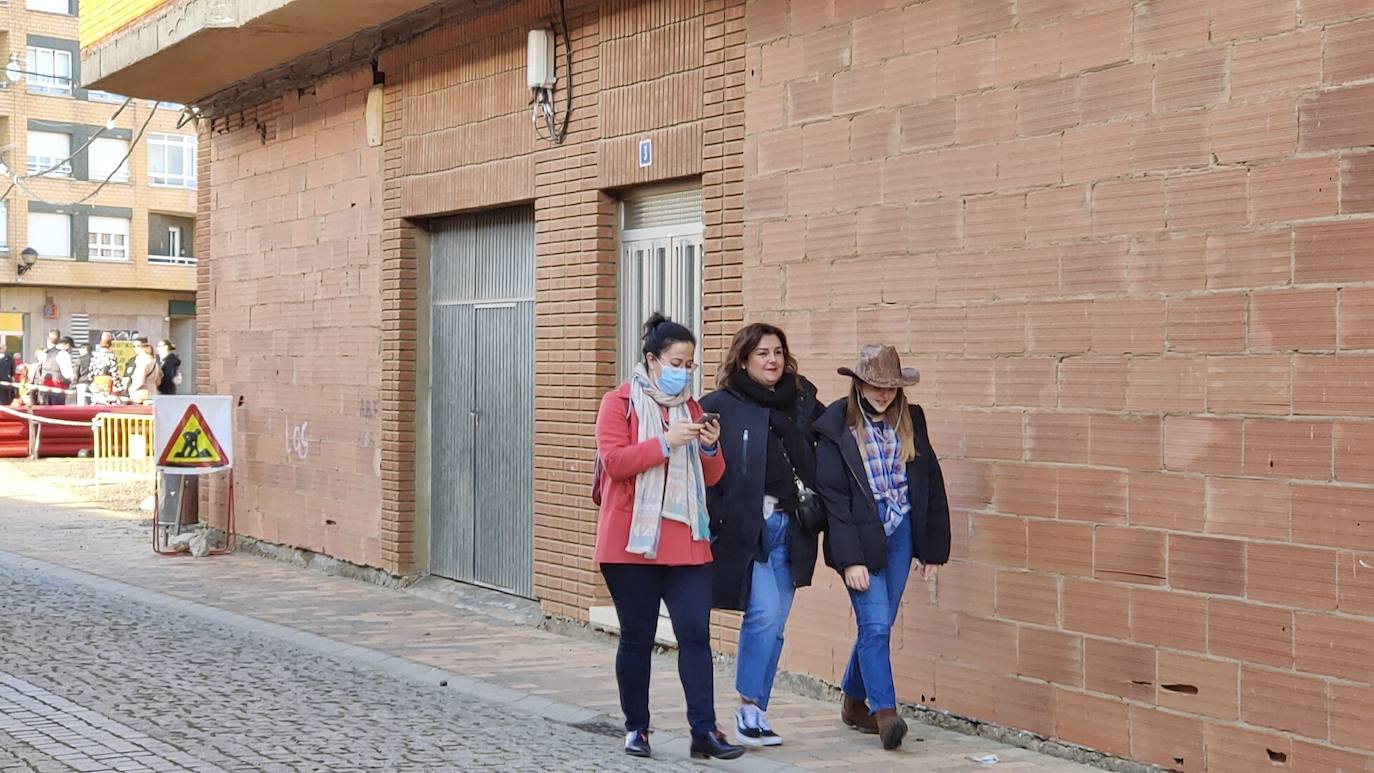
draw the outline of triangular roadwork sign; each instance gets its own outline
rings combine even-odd
[[[219,443],[211,432],[209,423],[205,419],[195,404],[189,407],[162,452],[157,464],[162,467],[217,467],[227,465],[227,457]]]

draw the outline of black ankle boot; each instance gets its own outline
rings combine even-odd
[[[705,735],[693,735],[691,743],[691,757],[697,759],[705,759],[712,758],[726,760],[735,759],[743,755],[745,750],[742,746],[730,744],[723,733],[717,729]]]
[[[645,758],[651,758],[651,750],[648,731],[633,731],[627,734],[625,745],[625,750],[628,755]]]

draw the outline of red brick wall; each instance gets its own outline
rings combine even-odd
[[[1227,0],[928,0],[922,3],[752,0],[748,6],[744,302],[747,317],[780,320],[827,398],[841,394],[834,368],[868,340],[893,342],[924,375],[910,396],[926,405],[954,507],[955,558],[928,589],[914,580],[893,638],[899,697],[1174,768],[1249,771],[1271,766],[1271,750],[1295,770],[1363,770],[1374,763],[1374,738],[1361,721],[1374,711],[1374,442],[1371,341],[1374,203],[1374,86],[1345,84],[1374,76],[1374,7],[1366,3]],[[831,572],[798,596],[785,667],[838,680],[853,636],[846,596]]]
[[[397,569],[384,557],[380,518],[378,387],[382,380],[380,270],[382,193],[380,149],[367,147],[362,108],[371,73],[364,71],[330,79],[301,94],[292,91],[270,105],[216,120],[202,136],[200,168],[214,182],[202,188],[199,239],[209,245],[199,266],[201,290],[199,304],[203,392],[242,396],[235,420],[237,527],[242,534],[319,552],[356,563]],[[225,487],[215,485],[210,510],[217,519],[226,506]]]
[[[701,176],[706,203],[708,359],[741,318],[738,263],[740,259],[744,41],[742,0],[608,0],[568,3],[573,42],[574,112],[566,142],[559,146],[537,138],[530,120],[524,69],[527,30],[548,23],[548,3],[529,1],[433,33],[384,53],[379,64],[387,80],[387,211],[384,274],[398,279],[385,287],[386,335],[403,340],[415,333],[411,305],[424,262],[415,251],[411,224],[437,214],[534,201],[537,231],[535,521],[535,593],[549,612],[579,619],[606,593],[591,561],[596,518],[588,499],[594,446],[592,428],[601,395],[614,385],[616,318],[615,203],[606,190],[667,179]],[[396,475],[387,479],[386,517],[406,528],[415,457],[407,433],[413,422],[414,392],[397,390],[384,398],[384,412],[394,402],[398,429],[384,438],[384,464],[394,463]],[[646,170],[637,167],[637,142],[646,136],[656,143],[655,164]],[[413,354],[403,353],[396,370],[413,369]]]
[[[372,73],[362,71],[322,82],[309,92],[215,122],[207,173],[217,182],[200,212],[214,232],[200,278],[207,318],[204,362],[216,391],[249,395],[240,414],[239,526],[247,534],[402,573],[423,569],[427,550],[416,517],[416,469],[417,343],[429,334],[417,327],[425,264],[420,230],[429,216],[534,201],[537,225],[535,593],[553,613],[579,618],[605,593],[591,560],[596,516],[587,499],[593,455],[592,425],[602,392],[614,386],[616,318],[615,203],[608,190],[674,178],[701,177],[704,192],[707,260],[706,358],[709,362],[742,318],[740,276],[742,219],[744,0],[602,0],[569,3],[576,99],[567,141],[560,146],[535,138],[524,80],[527,30],[548,23],[548,3],[528,0],[463,23],[454,23],[382,53],[377,67],[384,75],[384,148],[366,148],[362,110]],[[656,143],[655,165],[638,168],[636,142],[646,136]],[[322,306],[315,293],[327,286],[337,300]],[[294,436],[305,423],[306,459]],[[218,490],[211,511],[224,507],[224,490]],[[361,473],[361,492],[346,477]]]

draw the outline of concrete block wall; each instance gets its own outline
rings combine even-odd
[[[1374,115],[1374,8],[1365,3],[1225,0],[929,0],[925,1],[751,0],[748,7],[744,304],[747,318],[772,318],[790,331],[804,367],[831,399],[844,387],[833,371],[867,340],[893,342],[924,377],[909,393],[926,407],[954,506],[954,559],[933,586],[912,585],[893,640],[900,697],[1181,770],[1364,770],[1374,763],[1374,744],[1362,720],[1374,705],[1374,556],[1370,336],[1370,120]],[[831,572],[798,596],[784,666],[837,681],[853,638],[845,592]]]
[[[378,394],[385,364],[381,343],[382,152],[367,144],[363,108],[371,72],[355,72],[331,78],[302,93],[293,92],[254,110],[219,119],[203,130],[199,168],[213,183],[201,189],[198,240],[210,259],[200,262],[200,375],[208,393],[242,396],[235,414],[237,526],[241,533],[371,566],[387,566],[379,517],[382,485]],[[216,482],[208,496],[210,514],[218,524],[227,506],[227,487]]]

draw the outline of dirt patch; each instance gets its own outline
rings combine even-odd
[[[104,509],[130,513],[139,513],[141,504],[156,492],[153,479],[139,480],[110,480],[97,478],[93,459],[58,458],[33,460],[7,460],[6,463],[32,479],[41,480],[46,484],[67,493],[74,499]]]

